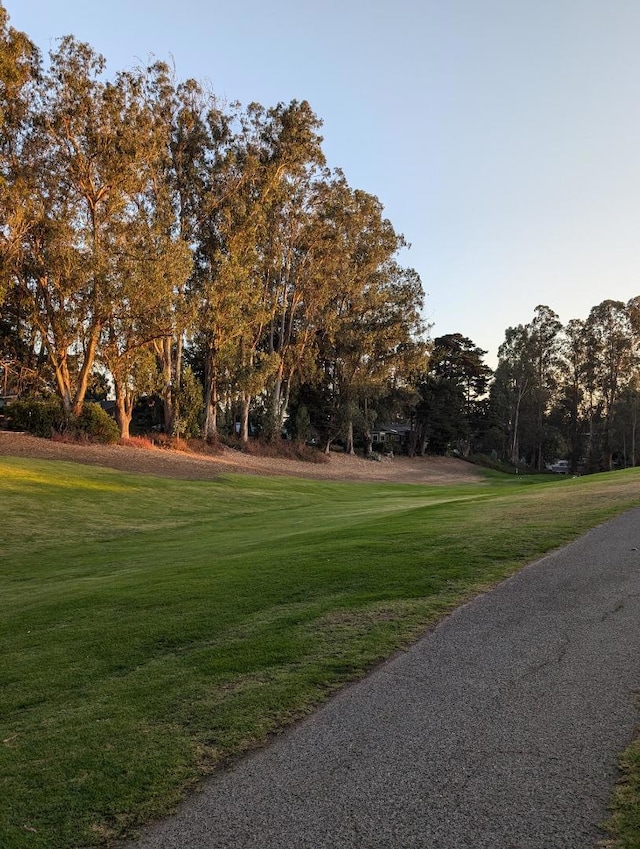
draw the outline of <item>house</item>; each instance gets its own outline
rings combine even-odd
[[[6,410],[7,406],[17,399],[18,395],[10,395],[6,394],[4,395],[0,395],[0,426],[4,426],[6,422]]]
[[[0,395],[0,413],[10,404],[18,398],[17,394],[7,394],[3,395]]]
[[[372,429],[372,441],[374,450],[389,451],[405,450],[409,444],[411,429],[411,425],[406,423],[400,423],[391,425],[386,424],[377,426]]]

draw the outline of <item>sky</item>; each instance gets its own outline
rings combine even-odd
[[[530,321],[537,304],[549,305],[563,322],[587,316],[591,307],[606,299],[626,301],[640,293],[640,2],[636,0],[322,0],[285,0],[230,2],[209,0],[112,0],[102,4],[76,0],[3,0],[12,26],[27,33],[45,55],[59,37],[71,33],[105,56],[110,74],[146,62],[151,56],[173,62],[178,79],[196,78],[228,101],[275,103],[306,99],[323,123],[323,147],[329,166],[341,168],[351,186],[377,195],[387,216],[412,245],[399,259],[419,272],[426,294],[425,319],[432,324],[431,337],[459,331],[488,352],[487,361],[493,365],[506,328]]]

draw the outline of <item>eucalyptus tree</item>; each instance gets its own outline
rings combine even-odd
[[[165,428],[169,433],[174,431],[183,370],[183,351],[186,338],[197,333],[197,325],[202,321],[197,300],[197,278],[195,256],[202,240],[201,225],[206,215],[206,197],[212,191],[208,179],[208,167],[215,141],[209,127],[211,120],[222,127],[221,114],[215,96],[193,79],[177,82],[166,63],[157,62],[144,71],[147,106],[154,112],[157,138],[162,139],[162,151],[155,161],[155,178],[156,194],[163,199],[160,208],[165,229],[165,238],[191,252],[194,260],[193,273],[187,276],[177,274],[172,281],[172,296],[166,303],[162,314],[167,332],[153,342],[159,369]]]
[[[319,361],[322,365],[321,378],[334,397],[334,406],[342,420],[347,451],[353,452],[354,422],[360,420],[366,441],[370,447],[371,418],[375,401],[388,392],[390,382],[402,383],[412,371],[418,371],[425,353],[421,312],[424,294],[419,276],[413,269],[402,268],[396,260],[396,253],[406,244],[383,214],[382,205],[376,197],[360,190],[351,190],[342,178],[332,183],[327,210],[327,219],[331,225],[327,246],[332,260],[331,279],[335,281],[324,311],[324,316],[316,339]]]
[[[140,194],[131,197],[127,214],[111,241],[110,285],[112,301],[104,323],[99,349],[98,358],[110,372],[114,386],[116,405],[116,417],[122,438],[128,438],[134,403],[141,394],[161,393],[167,389],[157,370],[155,345],[170,336],[174,328],[173,322],[175,290],[190,275],[192,264],[191,255],[185,244],[167,233],[152,182],[141,187]]]
[[[23,256],[17,276],[23,299],[30,307],[32,320],[43,340],[64,408],[79,415],[106,324],[117,296],[118,283],[113,259],[118,237],[142,190],[142,166],[149,155],[151,116],[141,103],[137,83],[130,75],[119,75],[115,82],[103,82],[104,60],[86,45],[66,36],[50,56],[50,66],[38,89],[28,158],[29,176],[28,188],[30,224],[23,241]]]
[[[549,307],[542,305],[536,308],[533,319],[527,324],[509,328],[505,331],[505,340],[498,350],[498,365],[491,394],[494,414],[499,403],[506,405],[502,413],[506,418],[504,427],[509,436],[508,457],[514,465],[524,458],[526,462],[541,470],[551,448],[551,430],[548,416],[555,400],[559,376],[561,332],[562,326],[557,316]]]
[[[14,285],[16,270],[19,266],[23,249],[23,239],[30,224],[29,197],[25,189],[27,165],[25,161],[25,155],[33,119],[32,100],[41,72],[39,52],[26,34],[16,30],[9,25],[9,17],[4,7],[0,4],[0,306],[9,287]]]
[[[14,392],[28,387],[39,388],[45,376],[41,372],[41,347],[39,338],[25,309],[18,285],[21,266],[24,256],[25,238],[32,223],[32,203],[27,187],[29,183],[29,150],[33,119],[32,101],[41,73],[39,52],[26,34],[16,30],[9,25],[9,17],[4,7],[0,6],[0,393]]]
[[[519,325],[515,327],[509,327],[505,332],[505,340],[498,349],[498,364],[495,374],[492,396],[495,399],[500,397],[505,405],[503,415],[507,416],[504,425],[508,440],[507,458],[516,466],[521,460],[524,403],[528,400],[536,379],[535,368],[530,356],[530,331],[527,325]]]
[[[314,342],[335,281],[332,275],[333,258],[330,253],[332,235],[326,212],[326,189],[330,174],[324,169],[325,161],[319,131],[321,123],[306,101],[281,104],[268,111],[266,125],[268,145],[266,160],[269,191],[264,198],[265,229],[261,250],[260,277],[264,288],[269,317],[259,349],[267,367],[264,371],[268,410],[268,429],[271,436],[279,435],[285,419],[294,382],[307,376],[315,367]]]
[[[320,123],[306,102],[293,102],[267,109],[255,103],[231,115],[212,117],[209,127],[216,146],[209,161],[204,215],[199,228],[196,256],[199,336],[205,355],[206,436],[215,437],[217,400],[221,392],[235,394],[240,400],[241,439],[247,441],[249,409],[252,399],[268,391],[279,421],[288,401],[292,374],[290,350],[296,343],[300,354],[302,292],[305,280],[301,258],[311,212],[308,203],[317,170],[322,168],[323,159],[318,131]],[[311,301],[307,291],[305,306]],[[298,356],[294,370],[302,360]]]
[[[160,63],[145,69],[119,73],[110,88],[116,116],[130,133],[128,149],[130,176],[120,187],[120,208],[114,210],[107,233],[107,280],[110,304],[105,314],[99,348],[99,357],[112,374],[116,399],[116,414],[122,437],[128,437],[133,404],[140,392],[149,390],[151,350],[159,341],[173,336],[182,291],[191,271],[191,253],[178,225],[171,184],[168,178],[168,130],[166,118],[158,108],[155,93],[166,82],[166,67]]]
[[[613,453],[617,457],[618,463],[624,467],[633,467],[637,466],[638,444],[638,427],[640,415],[640,380],[636,370],[629,381],[624,387],[620,393],[616,402],[611,438],[611,445]]]
[[[588,373],[591,385],[591,391],[597,394],[602,409],[601,461],[604,468],[610,470],[613,466],[613,457],[611,441],[611,434],[615,411],[615,406],[621,391],[631,378],[637,365],[634,330],[629,311],[622,301],[607,300],[593,307],[585,323],[585,327],[588,355]]]
[[[623,457],[625,466],[631,465],[635,467],[637,463],[637,434],[640,404],[640,373],[638,356],[640,343],[640,296],[636,296],[628,301],[626,305],[634,337],[633,342],[634,354],[630,375],[616,405],[615,418],[617,422],[615,429],[618,433],[617,447],[619,452]]]
[[[261,371],[257,365],[257,348],[269,317],[268,291],[260,275],[261,252],[266,232],[266,201],[272,188],[273,170],[267,167],[269,155],[263,136],[266,117],[263,107],[252,103],[244,112],[238,108],[229,113],[211,111],[206,122],[210,140],[197,231],[195,286],[198,315],[197,341],[204,357],[205,436],[210,439],[217,435],[217,411],[220,395],[241,394],[243,401],[243,438],[248,440],[248,406],[253,393],[252,379]]]
[[[533,463],[539,471],[544,468],[546,427],[547,416],[555,397],[559,374],[561,337],[560,333],[562,326],[556,313],[547,306],[539,304],[534,311],[534,317],[528,326],[529,341],[528,346],[530,360],[533,367],[533,381],[531,392],[534,419],[533,426]]]
[[[563,329],[560,347],[560,378],[557,404],[562,411],[566,422],[564,433],[569,449],[570,471],[576,474],[584,452],[585,436],[583,430],[585,421],[592,422],[589,413],[589,397],[585,380],[587,376],[587,349],[584,320],[572,319]]]
[[[369,439],[371,424],[369,413],[382,398],[394,395],[411,395],[414,388],[415,376],[423,371],[427,361],[426,328],[422,319],[424,295],[420,278],[415,269],[402,267],[393,257],[385,262],[363,290],[363,297],[357,301],[348,326],[349,343],[343,350],[339,370],[343,395],[352,400],[352,409],[357,409],[363,426],[365,442]],[[353,451],[353,419],[347,418],[347,450]]]

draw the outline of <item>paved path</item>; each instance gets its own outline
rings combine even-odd
[[[182,807],[178,815],[151,828],[133,847],[140,849],[381,849],[582,849],[598,845],[610,790],[615,780],[617,756],[631,740],[639,718],[635,703],[640,682],[640,510],[633,511],[591,532],[577,542],[527,568],[486,595],[460,609],[408,651],[386,663],[365,680],[344,690],[322,709],[268,746],[212,779]]]

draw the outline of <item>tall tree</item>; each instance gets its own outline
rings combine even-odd
[[[561,362],[560,375],[561,373],[558,401],[559,406],[564,412],[566,420],[565,436],[569,449],[570,470],[573,474],[577,473],[584,451],[584,441],[583,426],[585,415],[585,400],[586,396],[585,379],[587,367],[587,350],[585,336],[585,326],[583,320],[573,319],[565,327],[562,335],[560,351]]]
[[[536,468],[540,471],[544,468],[545,459],[545,424],[550,407],[553,401],[558,379],[558,369],[560,358],[560,333],[562,326],[557,315],[547,306],[541,305],[536,307],[533,320],[528,325],[529,340],[528,345],[530,359],[533,368],[531,392],[534,416],[534,433],[533,461]]]
[[[472,426],[477,419],[478,405],[487,391],[491,370],[482,360],[486,353],[468,338],[459,333],[445,335],[434,339],[429,359],[429,369],[419,386],[421,401],[417,408],[417,423],[429,452],[444,453],[454,445],[465,457],[471,449]]]
[[[603,427],[602,425],[601,460],[604,469],[611,470],[613,466],[613,456],[611,442],[611,434],[615,411],[615,405],[621,390],[628,382],[632,375],[637,359],[634,343],[633,327],[629,312],[625,304],[619,301],[607,300],[592,308],[585,325],[585,330],[590,358],[591,379],[593,387],[599,395],[602,405]]]
[[[146,69],[146,100],[155,117],[155,135],[163,141],[163,151],[156,161],[155,185],[163,197],[163,215],[167,229],[166,236],[195,252],[201,238],[198,229],[205,214],[205,196],[213,189],[207,182],[207,165],[213,140],[208,125],[209,119],[219,129],[222,125],[215,98],[193,79],[177,84],[166,63],[158,62]],[[183,369],[183,349],[187,335],[193,331],[198,306],[195,291],[195,273],[186,279],[179,274],[173,282],[173,296],[166,304],[164,315],[166,334],[153,342],[160,372],[165,431],[173,434]]]
[[[320,124],[306,102],[294,102],[267,110],[253,103],[244,112],[221,118],[211,132],[217,147],[209,160],[205,212],[198,232],[197,281],[201,342],[205,355],[206,436],[215,437],[217,398],[224,389],[235,391],[241,398],[241,437],[248,440],[248,414],[252,397],[269,389],[274,432],[278,431],[288,402],[293,375],[304,359],[303,335],[312,335],[309,326],[300,320],[302,311],[310,306],[308,230],[312,213],[309,203],[317,170],[324,164],[317,130]],[[297,344],[297,357],[290,353]]]
[[[536,376],[534,367],[530,357],[530,339],[528,326],[519,325],[515,327],[509,327],[505,332],[505,339],[498,351],[498,364],[495,375],[495,383],[501,387],[501,393],[506,401],[508,420],[506,424],[508,436],[508,456],[511,463],[517,466],[521,458],[521,443],[524,403],[531,392]],[[497,386],[493,393],[495,398]]]
[[[101,81],[105,61],[86,45],[66,36],[51,57],[51,63],[40,90],[30,147],[29,172],[30,224],[23,241],[23,258],[17,275],[24,301],[30,305],[32,319],[43,339],[63,406],[76,415],[80,414],[103,330],[114,299],[113,280],[114,232],[122,226],[140,189],[140,164],[147,152],[149,113],[141,108],[134,80],[122,74],[114,84]]]
[[[309,356],[323,308],[329,296],[330,279],[326,266],[327,252],[325,244],[327,233],[322,214],[325,158],[321,148],[320,121],[306,102],[294,101],[288,105],[281,104],[267,113],[267,123],[269,148],[266,159],[270,188],[264,204],[266,229],[262,252],[261,275],[267,295],[271,315],[265,330],[264,352],[271,367],[265,374],[267,378],[269,429],[273,437],[279,435],[285,419],[294,382],[309,364]]]
[[[0,230],[0,305],[13,282],[16,269],[20,264],[24,235],[29,226],[29,197],[25,189],[26,170],[25,153],[33,118],[31,103],[41,71],[39,52],[26,34],[18,31],[9,25],[9,17],[4,7],[0,4],[0,219],[2,223]]]
[[[344,423],[347,452],[354,451],[354,419],[362,424],[366,445],[371,446],[371,416],[375,400],[387,392],[389,381],[393,379],[399,382],[412,371],[418,371],[425,352],[422,336],[424,328],[420,315],[423,303],[423,291],[418,274],[397,264],[396,254],[405,244],[403,237],[396,233],[390,221],[383,216],[383,209],[379,199],[363,191],[350,189],[340,174],[327,187],[326,220],[330,228],[325,239],[332,286],[317,339],[323,381],[334,397],[334,405]]]

